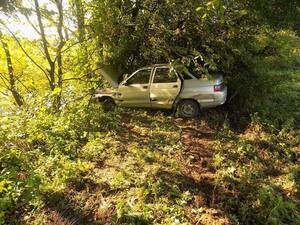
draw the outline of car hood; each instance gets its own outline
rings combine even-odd
[[[104,79],[108,81],[112,87],[116,88],[119,85],[122,75],[116,71],[113,67],[114,66],[106,65],[101,65],[99,68],[100,73],[104,78]]]

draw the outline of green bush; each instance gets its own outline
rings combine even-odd
[[[216,144],[217,153],[215,157],[215,165],[218,170],[217,174],[220,191],[222,189],[222,205],[229,214],[232,220],[237,224],[300,224],[300,218],[299,203],[296,202],[297,190],[296,186],[298,181],[296,160],[299,153],[299,144],[300,140],[296,133],[288,129],[284,129],[279,132],[275,130],[271,133],[266,131],[271,129],[262,125],[259,118],[256,116],[252,118],[252,123],[245,133],[239,136],[229,131],[225,131],[221,132],[220,137]]]
[[[87,107],[85,101],[80,104],[74,104],[70,109],[66,108],[58,114],[51,113],[51,110],[43,106],[38,106],[23,108],[5,117],[0,118],[0,200],[0,224],[16,221],[21,214],[35,210],[43,206],[43,197],[44,193],[58,191],[64,189],[66,183],[70,180],[76,177],[81,173],[89,169],[89,163],[79,159],[78,153],[82,146],[88,141],[90,132],[108,132],[118,128],[116,115],[104,114],[99,106],[95,105],[91,105]]]

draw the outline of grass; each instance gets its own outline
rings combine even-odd
[[[186,166],[189,165],[191,172],[198,161],[192,153],[184,149],[185,142],[192,141],[190,137],[194,124],[199,122],[193,121],[186,129],[185,125],[189,122],[167,116],[160,113],[156,114],[138,111],[133,113],[122,113],[119,128],[108,133],[102,132],[92,132],[87,142],[78,153],[78,159],[84,163],[90,165],[90,169],[82,173],[74,179],[70,179],[66,187],[59,191],[44,193],[46,203],[42,211],[37,211],[24,223],[37,224],[51,222],[55,224],[82,224],[86,223],[95,224],[190,224],[192,220],[201,219],[193,216],[200,214],[197,208],[205,199],[204,195],[208,195],[212,184],[208,181],[203,183],[203,193],[201,193],[201,179],[196,180],[189,174]],[[187,140],[182,139],[181,134],[185,135]],[[194,203],[196,197],[198,203]],[[204,166],[203,169],[210,170]]]
[[[65,187],[55,191],[47,191],[43,193],[44,208],[35,210],[31,216],[23,218],[23,223],[30,224],[299,224],[299,162],[296,157],[299,152],[299,134],[287,131],[283,131],[277,134],[271,134],[265,131],[263,126],[254,120],[251,126],[244,133],[236,133],[212,119],[212,115],[222,117],[217,111],[212,110],[204,113],[200,119],[190,120],[174,118],[162,113],[138,111],[130,112],[120,112],[117,122],[118,126],[112,126],[109,132],[98,131],[94,130],[90,133],[87,141],[78,152],[77,159],[90,167],[74,177],[69,179]]]

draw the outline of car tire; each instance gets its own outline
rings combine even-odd
[[[193,100],[183,100],[179,102],[177,109],[178,113],[180,117],[189,118],[193,118],[199,116],[200,110],[199,106],[197,102]]]
[[[105,98],[105,99],[101,101],[102,107],[104,112],[108,112],[116,110],[115,109],[116,105],[113,99],[111,98]]]

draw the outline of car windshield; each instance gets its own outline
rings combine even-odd
[[[142,69],[134,73],[134,75],[130,78],[128,79],[126,83],[129,85],[136,84],[144,84],[149,83],[149,79],[151,74],[151,69],[147,68],[148,69]]]

